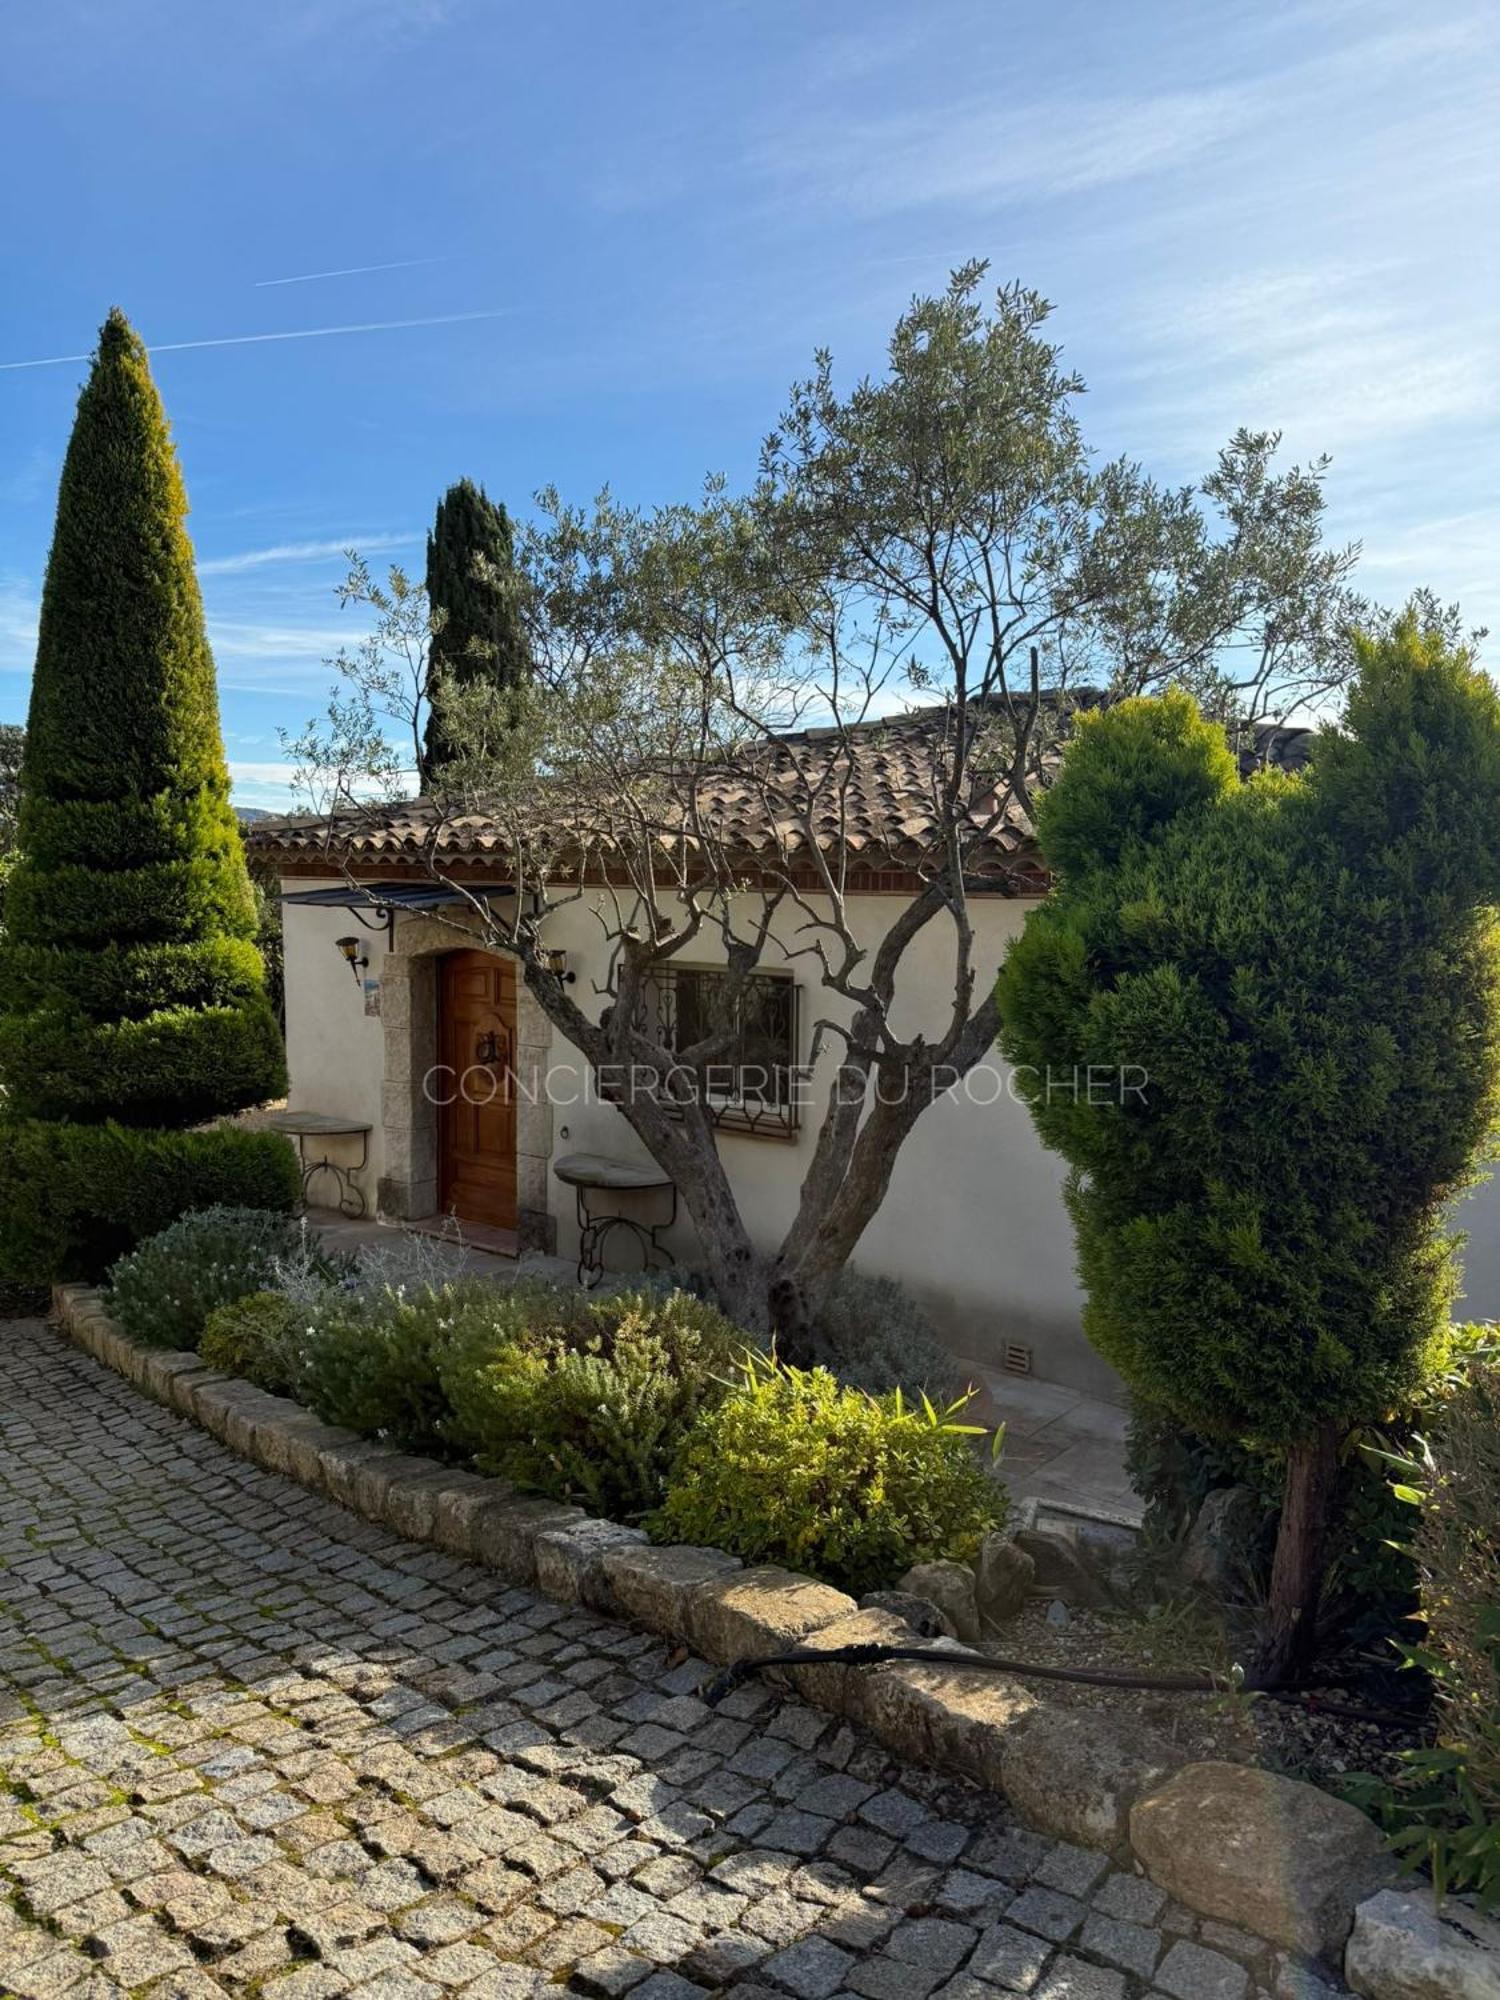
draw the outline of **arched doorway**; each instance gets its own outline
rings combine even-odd
[[[477,950],[460,950],[443,955],[438,966],[438,1049],[439,1073],[437,1155],[439,1209],[468,1222],[514,1231],[517,1223],[517,1010],[515,968],[511,960]]]

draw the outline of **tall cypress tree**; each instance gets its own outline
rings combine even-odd
[[[0,967],[0,1207],[0,1261],[32,1267],[13,1275],[40,1276],[167,1219],[175,1205],[228,1198],[283,1204],[295,1190],[285,1141],[266,1133],[181,1131],[284,1090],[284,1056],[253,939],[256,921],[221,741],[214,669],[185,521],[187,496],[142,342],[118,309],[105,322],[65,459],[45,587],[21,781],[17,862],[9,884]]]
[[[433,696],[424,739],[423,782],[429,784],[457,749],[445,726],[442,697],[443,686],[488,680],[501,689],[518,687],[529,673],[529,656],[517,604],[512,528],[505,506],[490,501],[482,488],[463,478],[441,497],[427,542],[426,589],[433,620],[429,683]]]

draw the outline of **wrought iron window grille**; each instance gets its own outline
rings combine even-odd
[[[636,1077],[636,1087],[650,1089],[665,1102],[686,1089],[707,1109],[715,1128],[788,1139],[800,1129],[802,1103],[810,1071],[800,1063],[800,989],[790,977],[757,971],[749,975],[737,1003],[736,1046],[712,1062],[684,1068],[669,1078]],[[716,1026],[719,997],[714,990],[727,976],[720,967],[668,966],[654,972],[641,1001],[640,1030],[673,1052],[691,1047],[708,1037]],[[623,1086],[616,1084],[607,1094],[617,1100]]]

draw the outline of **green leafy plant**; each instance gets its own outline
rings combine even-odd
[[[855,1594],[890,1584],[912,1563],[939,1558],[972,1559],[984,1534],[1005,1519],[1007,1497],[974,1450],[983,1428],[960,1421],[967,1396],[941,1409],[924,1397],[910,1403],[898,1389],[880,1398],[839,1384],[825,1369],[802,1370],[751,1355],[733,1392],[699,1419],[679,1455],[664,1503],[647,1524],[654,1539],[715,1545],[752,1562],[777,1563],[824,1578]]]
[[[1500,1111],[1500,695],[1442,624],[1409,616],[1378,640],[1362,640],[1344,728],[1323,731],[1305,775],[1264,772],[1243,783],[1223,735],[1181,694],[1084,717],[1037,815],[1039,839],[1060,883],[1011,948],[997,986],[1003,1043],[1042,1139],[1066,1158],[1088,1336],[1136,1389],[1203,1434],[1248,1441],[1282,1455],[1285,1480],[1261,1671],[1285,1679],[1309,1663],[1340,1447],[1350,1431],[1399,1406],[1421,1383],[1447,1322],[1457,1274],[1446,1208],[1473,1179]],[[1114,1091],[1057,1087],[1095,1075],[1115,1078]]]
[[[107,1299],[110,1310],[131,1338],[147,1346],[196,1349],[209,1317],[217,1308],[267,1288],[274,1279],[278,1260],[321,1253],[307,1247],[305,1226],[287,1216],[264,1210],[219,1206],[188,1213],[120,1259],[109,1272]],[[341,1267],[332,1259],[323,1260],[330,1281]]]
[[[204,1363],[227,1374],[241,1377],[272,1394],[294,1395],[300,1378],[300,1343],[306,1331],[307,1314],[281,1292],[263,1290],[218,1306],[208,1317],[197,1348]]]
[[[438,1365],[453,1411],[450,1435],[472,1453],[479,1468],[617,1520],[633,1521],[661,1502],[672,1462],[694,1420],[728,1393],[746,1338],[711,1306],[689,1295],[643,1287],[582,1301],[576,1293],[530,1294],[508,1326],[451,1343]]]
[[[1468,1892],[1486,1909],[1500,1908],[1500,1365],[1489,1361],[1478,1367],[1446,1406],[1429,1442],[1398,1468],[1407,1475],[1397,1494],[1420,1512],[1410,1551],[1419,1576],[1421,1640],[1400,1644],[1408,1666],[1429,1676],[1437,1721],[1436,1743],[1404,1754],[1401,1773],[1391,1783],[1366,1775],[1350,1790],[1388,1829],[1393,1850],[1408,1869],[1428,1868],[1437,1893]]]

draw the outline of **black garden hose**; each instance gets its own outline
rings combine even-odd
[[[1282,1687],[1261,1686],[1215,1674],[1149,1676],[1043,1665],[984,1654],[939,1652],[932,1648],[876,1642],[863,1642],[825,1650],[794,1648],[782,1653],[737,1660],[711,1679],[701,1697],[713,1709],[754,1673],[764,1668],[831,1665],[872,1666],[897,1661],[1006,1673],[1019,1677],[1106,1688],[1185,1694],[1248,1694],[1332,1717],[1410,1730],[1413,1720],[1398,1713],[1327,1700],[1316,1694]]]

